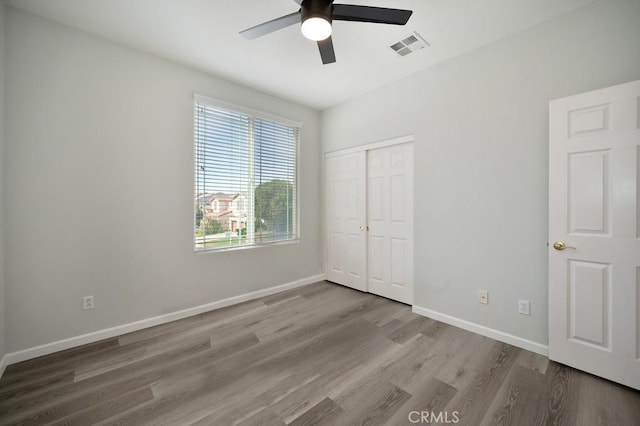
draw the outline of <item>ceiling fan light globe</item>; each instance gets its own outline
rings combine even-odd
[[[303,35],[308,39],[315,41],[319,41],[327,39],[331,35],[332,29],[331,23],[325,19],[320,17],[310,17],[302,22],[301,29]]]

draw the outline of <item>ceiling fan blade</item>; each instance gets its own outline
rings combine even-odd
[[[390,24],[401,25],[405,25],[413,13],[411,10],[396,9],[365,6],[341,4],[333,4],[333,20],[353,21],[362,22]]]
[[[332,39],[333,38],[329,37],[327,39],[319,41],[317,43],[319,49],[323,64],[327,64],[336,62],[335,53],[333,46]]]
[[[241,31],[240,34],[246,38],[251,40],[287,27],[301,22],[301,12],[297,10],[297,12],[286,15]]]

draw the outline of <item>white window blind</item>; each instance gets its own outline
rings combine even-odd
[[[194,104],[194,184],[195,188],[194,221],[194,250],[199,251],[210,251],[298,240],[298,205],[297,158],[300,126],[259,113],[232,106],[196,96]]]

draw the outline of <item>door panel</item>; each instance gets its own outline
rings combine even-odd
[[[369,207],[367,212],[368,214],[368,220],[379,221],[383,220],[384,216],[383,211],[383,194],[382,196],[384,182],[382,177],[375,177],[374,178],[370,178],[368,183],[369,187],[368,191],[369,193]]]
[[[610,265],[590,262],[576,261],[569,261],[570,272],[569,283],[569,292],[570,296],[569,305],[569,338],[578,342],[582,342],[610,349],[609,338],[610,334],[609,329],[611,324],[609,302],[610,304]]]
[[[639,113],[640,81],[638,81],[550,102],[549,178],[549,358],[640,390],[640,327],[638,283],[638,269],[640,265],[640,218],[637,204],[640,188],[639,154],[640,140]],[[558,241],[566,244],[565,250],[555,249],[553,243]]]
[[[383,237],[377,236],[371,236],[369,239],[369,266],[368,270],[369,276],[369,282],[374,282],[381,285],[384,281],[384,273],[383,271],[385,254],[384,245],[385,242]]]
[[[344,240],[345,236],[342,232],[331,232],[330,242],[329,245],[330,249],[329,251],[330,255],[329,264],[330,265],[329,269],[330,273],[335,274],[344,274],[345,270],[344,261],[346,257],[346,253],[345,249],[346,245]]]
[[[575,109],[569,112],[569,136],[570,138],[593,135],[599,133],[609,131],[609,104],[605,104],[601,105]]]
[[[327,184],[327,196],[326,203],[328,235],[327,276],[329,280],[361,290],[366,291],[366,237],[364,231],[366,220],[365,203],[366,187],[365,152],[326,158]]]
[[[413,144],[401,144],[368,151],[367,165],[368,185],[368,231],[369,253],[368,261],[369,267],[368,287],[370,292],[409,304],[413,302]]]
[[[608,233],[609,226],[610,207],[608,182],[609,156],[609,150],[583,153],[569,153],[569,233],[588,233],[604,235]]]
[[[407,287],[407,270],[406,272],[407,263],[405,260],[408,254],[407,241],[405,238],[391,238],[391,285]]]
[[[392,223],[404,223],[406,220],[406,215],[404,210],[405,206],[405,192],[404,188],[405,184],[406,176],[402,175],[397,175],[395,176],[391,176],[390,188],[391,202],[391,216],[390,218]]]

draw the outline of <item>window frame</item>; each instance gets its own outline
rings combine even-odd
[[[192,188],[196,197],[198,189],[197,159],[196,151],[198,142],[196,138],[198,129],[196,109],[200,103],[228,113],[246,115],[252,123],[255,119],[271,122],[284,126],[297,128],[297,135],[295,143],[295,186],[294,197],[295,221],[292,225],[296,236],[284,240],[263,242],[259,243],[255,241],[249,244],[230,245],[214,248],[196,247],[197,238],[193,234],[192,243],[194,253],[198,254],[217,253],[231,251],[252,249],[299,243],[301,237],[300,162],[300,151],[303,123],[261,111],[197,94],[193,94],[193,116],[192,155],[193,165]],[[193,217],[193,229],[196,229],[196,211],[194,204]],[[244,202],[248,207],[249,199]],[[251,184],[253,192],[256,186]]]

